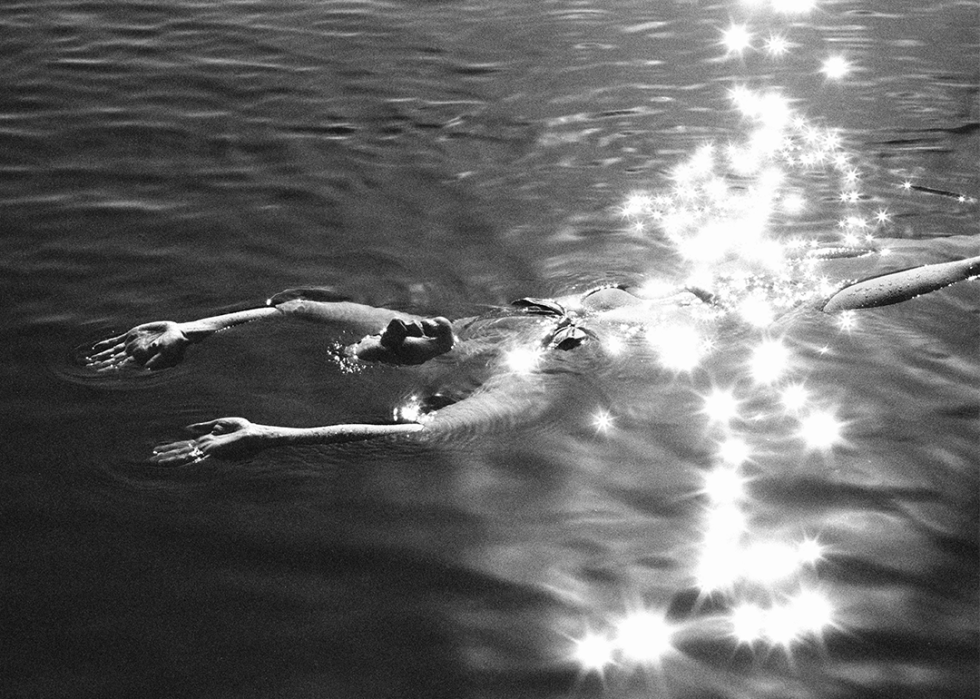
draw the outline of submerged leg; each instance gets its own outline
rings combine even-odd
[[[875,307],[898,303],[976,276],[980,276],[980,256],[957,261],[927,265],[881,275],[858,281],[843,288],[830,297],[824,305],[823,310],[827,312],[834,312]]]

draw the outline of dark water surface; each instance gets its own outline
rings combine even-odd
[[[861,215],[889,212],[875,236],[894,253],[827,265],[835,279],[978,254],[980,178],[980,3],[824,0],[806,15],[776,15],[764,3],[613,0],[518,2],[105,2],[5,2],[0,9],[0,297],[4,316],[0,389],[0,697],[974,697],[978,682],[979,292],[976,280],[897,306],[864,312],[850,333],[822,313],[796,312],[773,327],[793,353],[795,377],[833,406],[844,423],[844,442],[825,452],[804,450],[786,419],[746,418],[739,435],[753,445],[747,511],[756,532],[819,539],[825,556],[807,572],[835,609],[832,627],[786,645],[739,644],[723,621],[727,602],[693,586],[704,501],[701,476],[714,464],[717,434],[701,412],[700,395],[737,382],[755,337],[736,336],[690,373],[661,370],[646,356],[560,366],[563,394],[527,425],[505,420],[457,436],[266,452],[248,460],[163,470],[144,461],[155,443],[180,437],[182,425],[225,415],[295,426],[382,420],[422,381],[416,369],[338,373],[317,330],[294,324],[250,328],[213,337],[178,368],[150,376],[94,376],[71,362],[72,348],[146,320],[184,320],[259,303],[282,288],[329,286],[365,302],[460,318],[524,295],[550,295],[606,280],[682,279],[684,265],[656,229],[636,233],[618,212],[629,193],[670,187],[672,168],[706,142],[737,141],[747,126],[728,96],[732,87],[779,88],[809,120],[838,129],[861,172]],[[659,662],[635,667],[621,657],[600,676],[574,663],[575,640],[638,607],[663,610],[683,632]],[[834,179],[793,169],[809,208],[791,231],[832,241],[839,218],[851,215]],[[720,33],[732,23],[749,22],[757,50],[727,58]],[[827,79],[820,62],[839,52],[856,67],[844,80]],[[758,49],[769,33],[786,35],[792,50],[778,59]],[[600,407],[616,420],[608,433],[591,423]]]

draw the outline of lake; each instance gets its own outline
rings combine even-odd
[[[904,303],[837,317],[812,309],[812,296],[850,279],[976,255],[980,249],[980,2],[568,0],[232,1],[44,0],[0,7],[0,269],[3,314],[0,479],[0,693],[5,697],[678,697],[976,697],[980,571],[980,286],[970,280]],[[346,373],[330,360],[330,334],[303,323],[254,324],[211,337],[173,370],[97,374],[78,362],[79,348],[148,320],[184,320],[261,305],[281,289],[316,286],[373,305],[454,319],[487,313],[523,296],[552,297],[615,282],[648,288],[705,280],[757,284],[740,297],[771,315],[705,319],[715,330],[697,340],[625,323],[615,345],[590,345],[526,369],[532,402],[455,433],[265,451],[246,459],[164,468],[147,462],[154,445],[183,438],[183,425],[231,415],[288,427],[387,421],[409,397],[435,384],[431,367],[373,367]],[[811,265],[806,250],[838,251]]]

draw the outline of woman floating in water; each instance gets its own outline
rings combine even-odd
[[[361,339],[338,350],[338,359],[349,364],[419,365],[447,353],[465,355],[467,343],[480,344],[479,329],[485,319],[465,319],[452,322],[442,317],[430,318],[346,301],[318,300],[315,294],[284,294],[271,298],[266,306],[183,323],[160,321],[138,325],[125,333],[95,344],[86,364],[100,373],[129,367],[159,370],[177,365],[183,358],[186,348],[221,330],[260,319],[297,318],[316,322]],[[224,458],[244,457],[270,447],[290,445],[320,445],[452,428],[507,403],[522,404],[508,399],[507,389],[524,382],[512,375],[509,379],[498,374],[464,400],[437,403],[438,410],[422,417],[421,413],[400,416],[406,421],[393,424],[347,424],[305,428],[295,428],[255,424],[243,418],[227,417],[188,426],[196,438],[163,445],[154,450],[153,462],[166,465],[180,465],[197,462],[209,456]],[[627,319],[661,319],[674,312],[689,313],[711,308],[717,301],[711,294],[691,288],[657,299],[644,299],[621,287],[603,287],[579,296],[553,300],[525,299],[515,302],[513,313],[491,317],[490,322],[516,319],[541,350],[572,350],[591,339],[604,323],[622,323]],[[818,306],[827,313],[875,307],[898,303],[980,275],[980,256],[963,260],[923,266],[865,279],[841,288]]]

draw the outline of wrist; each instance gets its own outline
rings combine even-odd
[[[216,332],[216,329],[208,327],[202,321],[192,321],[184,323],[177,323],[177,328],[182,335],[191,343],[199,343]]]
[[[284,433],[284,428],[266,425],[256,424],[252,423],[252,435],[255,443],[262,448],[270,447],[280,445],[286,442],[287,438]]]

